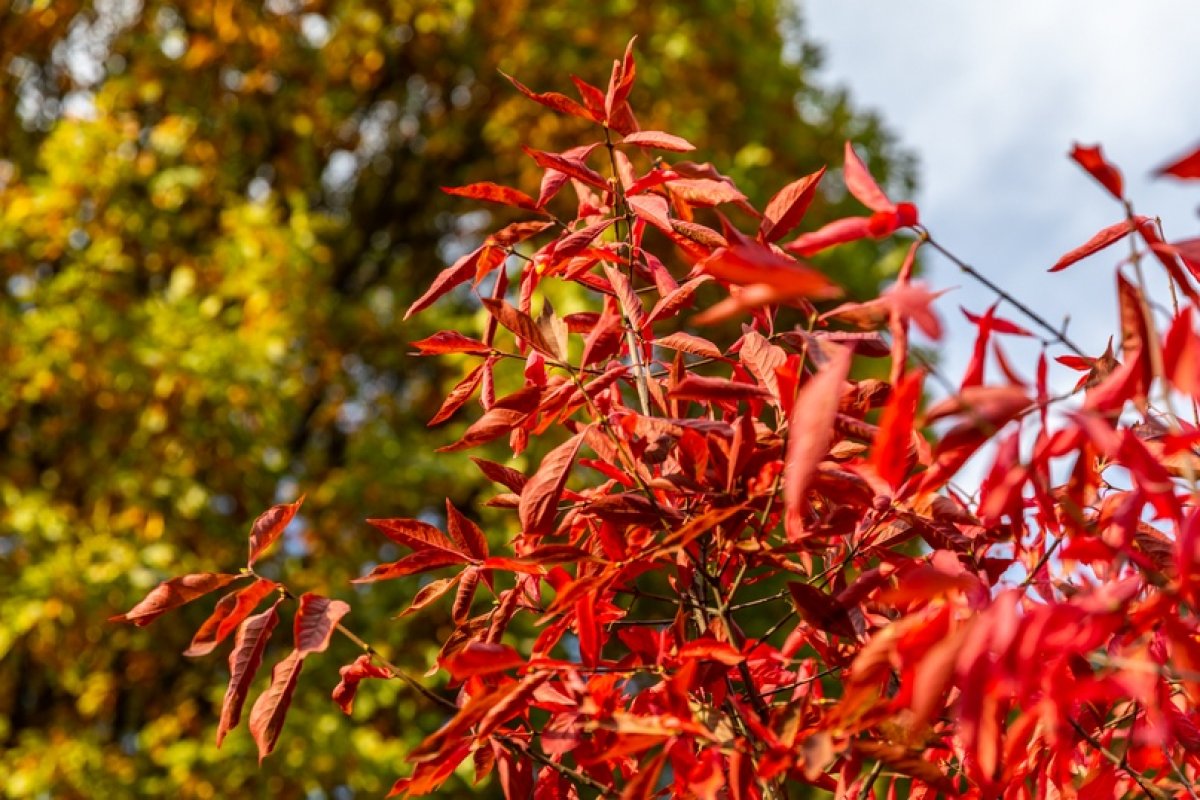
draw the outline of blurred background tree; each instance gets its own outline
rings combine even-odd
[[[579,143],[580,127],[523,99],[497,74],[503,69],[537,90],[568,90],[571,73],[602,85],[629,36],[638,34],[639,83],[631,100],[644,126],[685,135],[760,204],[786,182],[840,159],[841,142],[852,138],[887,185],[911,191],[914,166],[875,117],[814,82],[820,53],[805,37],[798,9],[783,0],[701,0],[654,4],[625,0],[327,0],[186,0],[0,0],[0,168],[0,794],[9,797],[377,797],[403,771],[404,749],[439,724],[441,713],[396,685],[371,686],[348,722],[324,697],[354,652],[342,641],[310,665],[278,752],[259,770],[244,729],[232,735],[219,755],[211,742],[225,675],[224,654],[193,662],[179,655],[212,603],[187,608],[183,624],[129,630],[106,623],[168,574],[237,568],[250,521],[268,505],[306,491],[309,499],[270,567],[294,588],[347,596],[347,580],[391,554],[361,521],[365,516],[437,516],[444,495],[468,506],[481,488],[466,457],[431,453],[447,434],[423,427],[457,373],[452,359],[411,359],[405,343],[476,313],[469,303],[444,302],[414,325],[399,324],[405,307],[490,220],[435,187],[488,179],[534,191],[540,174],[518,144],[556,150]],[[400,623],[388,620],[416,590],[408,581],[353,596],[351,623],[419,670],[429,662],[449,612],[435,609]],[[856,295],[870,293],[898,264],[868,244],[824,262]],[[832,183],[811,214],[813,224],[858,211]]]

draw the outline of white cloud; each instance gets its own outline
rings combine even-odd
[[[1124,172],[1129,192],[1141,214],[1162,215],[1169,239],[1196,235],[1200,186],[1150,179],[1149,171],[1200,141],[1200,70],[1195,68],[1200,20],[1195,4],[1181,0],[1010,1],[1005,3],[949,2],[942,0],[823,0],[805,5],[809,36],[822,44],[827,55],[824,80],[848,86],[859,105],[874,108],[920,158],[922,190],[918,198],[924,220],[940,240],[1054,322],[1070,313],[1075,337],[1085,349],[1100,351],[1113,327],[1112,256],[1100,255],[1056,276],[1044,272],[1059,256],[1122,216],[1122,209],[1065,156],[1073,142],[1099,143]],[[943,364],[954,378],[969,358],[973,330],[956,310],[959,303],[979,311],[991,302],[990,295],[946,263],[930,258],[934,284],[964,286],[939,304],[951,326]]]

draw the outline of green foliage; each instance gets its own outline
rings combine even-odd
[[[307,491],[309,499],[272,567],[292,585],[336,595],[370,562],[389,559],[359,517],[434,514],[447,494],[466,507],[477,490],[469,461],[419,446],[446,381],[460,378],[451,359],[413,360],[405,344],[475,311],[465,306],[402,328],[399,312],[486,223],[434,188],[488,178],[533,191],[541,171],[519,151],[521,141],[552,150],[572,142],[575,128],[518,97],[496,71],[502,69],[541,91],[567,71],[586,75],[637,32],[645,55],[638,91],[661,101],[637,104],[644,126],[670,129],[734,160],[719,163],[758,204],[787,181],[836,160],[846,138],[865,146],[874,174],[898,187],[912,183],[912,165],[873,118],[811,82],[818,54],[804,41],[797,14],[774,0],[666,4],[594,0],[553,3],[335,0],[327,3],[202,1],[182,3],[19,2],[0,18],[0,376],[0,794],[12,797],[228,797],[249,792],[285,797],[346,787],[374,795],[389,786],[405,744],[437,725],[440,714],[395,685],[362,695],[351,726],[331,703],[298,703],[277,757],[258,770],[244,731],[231,736],[219,758],[212,742],[220,684],[177,655],[208,608],[185,609],[188,625],[115,630],[105,622],[168,575],[237,563],[251,519],[271,502]],[[401,663],[426,664],[447,620],[388,621],[416,586],[386,586],[354,599],[354,627],[392,645]],[[871,257],[831,263],[842,284],[868,295],[881,281]],[[306,685],[328,685],[354,654],[341,641],[306,667]],[[846,215],[852,205],[828,196],[810,214],[814,223]]]

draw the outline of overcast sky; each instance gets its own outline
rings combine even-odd
[[[815,0],[804,4],[808,35],[822,45],[826,54],[823,82],[848,87],[858,106],[877,110],[904,145],[919,156],[921,189],[917,198],[923,221],[941,242],[1057,323],[1069,312],[1071,336],[1087,350],[1101,350],[1114,325],[1112,267],[1127,250],[1112,249],[1053,276],[1044,272],[1062,254],[1124,216],[1120,206],[1065,156],[1073,142],[1100,144],[1125,175],[1127,191],[1139,213],[1162,216],[1168,240],[1200,236],[1200,184],[1150,179],[1151,170],[1200,143],[1200,5],[1193,0],[1008,0],[1002,4],[942,0]],[[950,328],[942,362],[955,380],[969,357],[974,328],[965,325],[958,304],[979,312],[992,302],[988,293],[932,254],[928,278],[935,287],[962,286],[937,304]]]

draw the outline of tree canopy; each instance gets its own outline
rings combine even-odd
[[[227,797],[252,788],[283,797],[386,789],[416,718],[432,728],[442,713],[393,686],[358,702],[353,730],[332,706],[296,708],[278,758],[257,769],[245,734],[231,735],[219,760],[212,741],[219,695],[185,658],[187,628],[115,631],[104,622],[168,574],[212,569],[243,549],[246,529],[261,507],[308,493],[277,567],[291,583],[335,595],[368,564],[396,557],[365,532],[363,514],[438,516],[443,495],[467,505],[478,489],[459,458],[416,447],[447,383],[462,377],[453,360],[421,361],[407,355],[407,342],[481,312],[464,301],[402,326],[402,312],[444,264],[475,244],[488,220],[435,189],[487,179],[534,191],[541,172],[519,145],[555,150],[574,142],[571,124],[524,101],[500,71],[541,92],[568,72],[587,77],[636,33],[644,54],[635,101],[643,125],[688,136],[758,204],[787,182],[839,159],[843,141],[854,139],[884,184],[911,189],[914,167],[877,120],[813,78],[820,61],[794,8],[772,0],[651,4],[629,0],[368,2],[95,0],[45,3],[16,0],[0,20],[0,610],[0,792],[8,796]],[[417,664],[437,645],[437,619],[388,621],[414,588],[389,585],[355,600],[354,620]],[[899,262],[870,242],[819,262],[856,293],[870,294]],[[826,192],[810,212],[815,223],[848,215],[854,201]],[[339,659],[311,665],[333,677]]]

